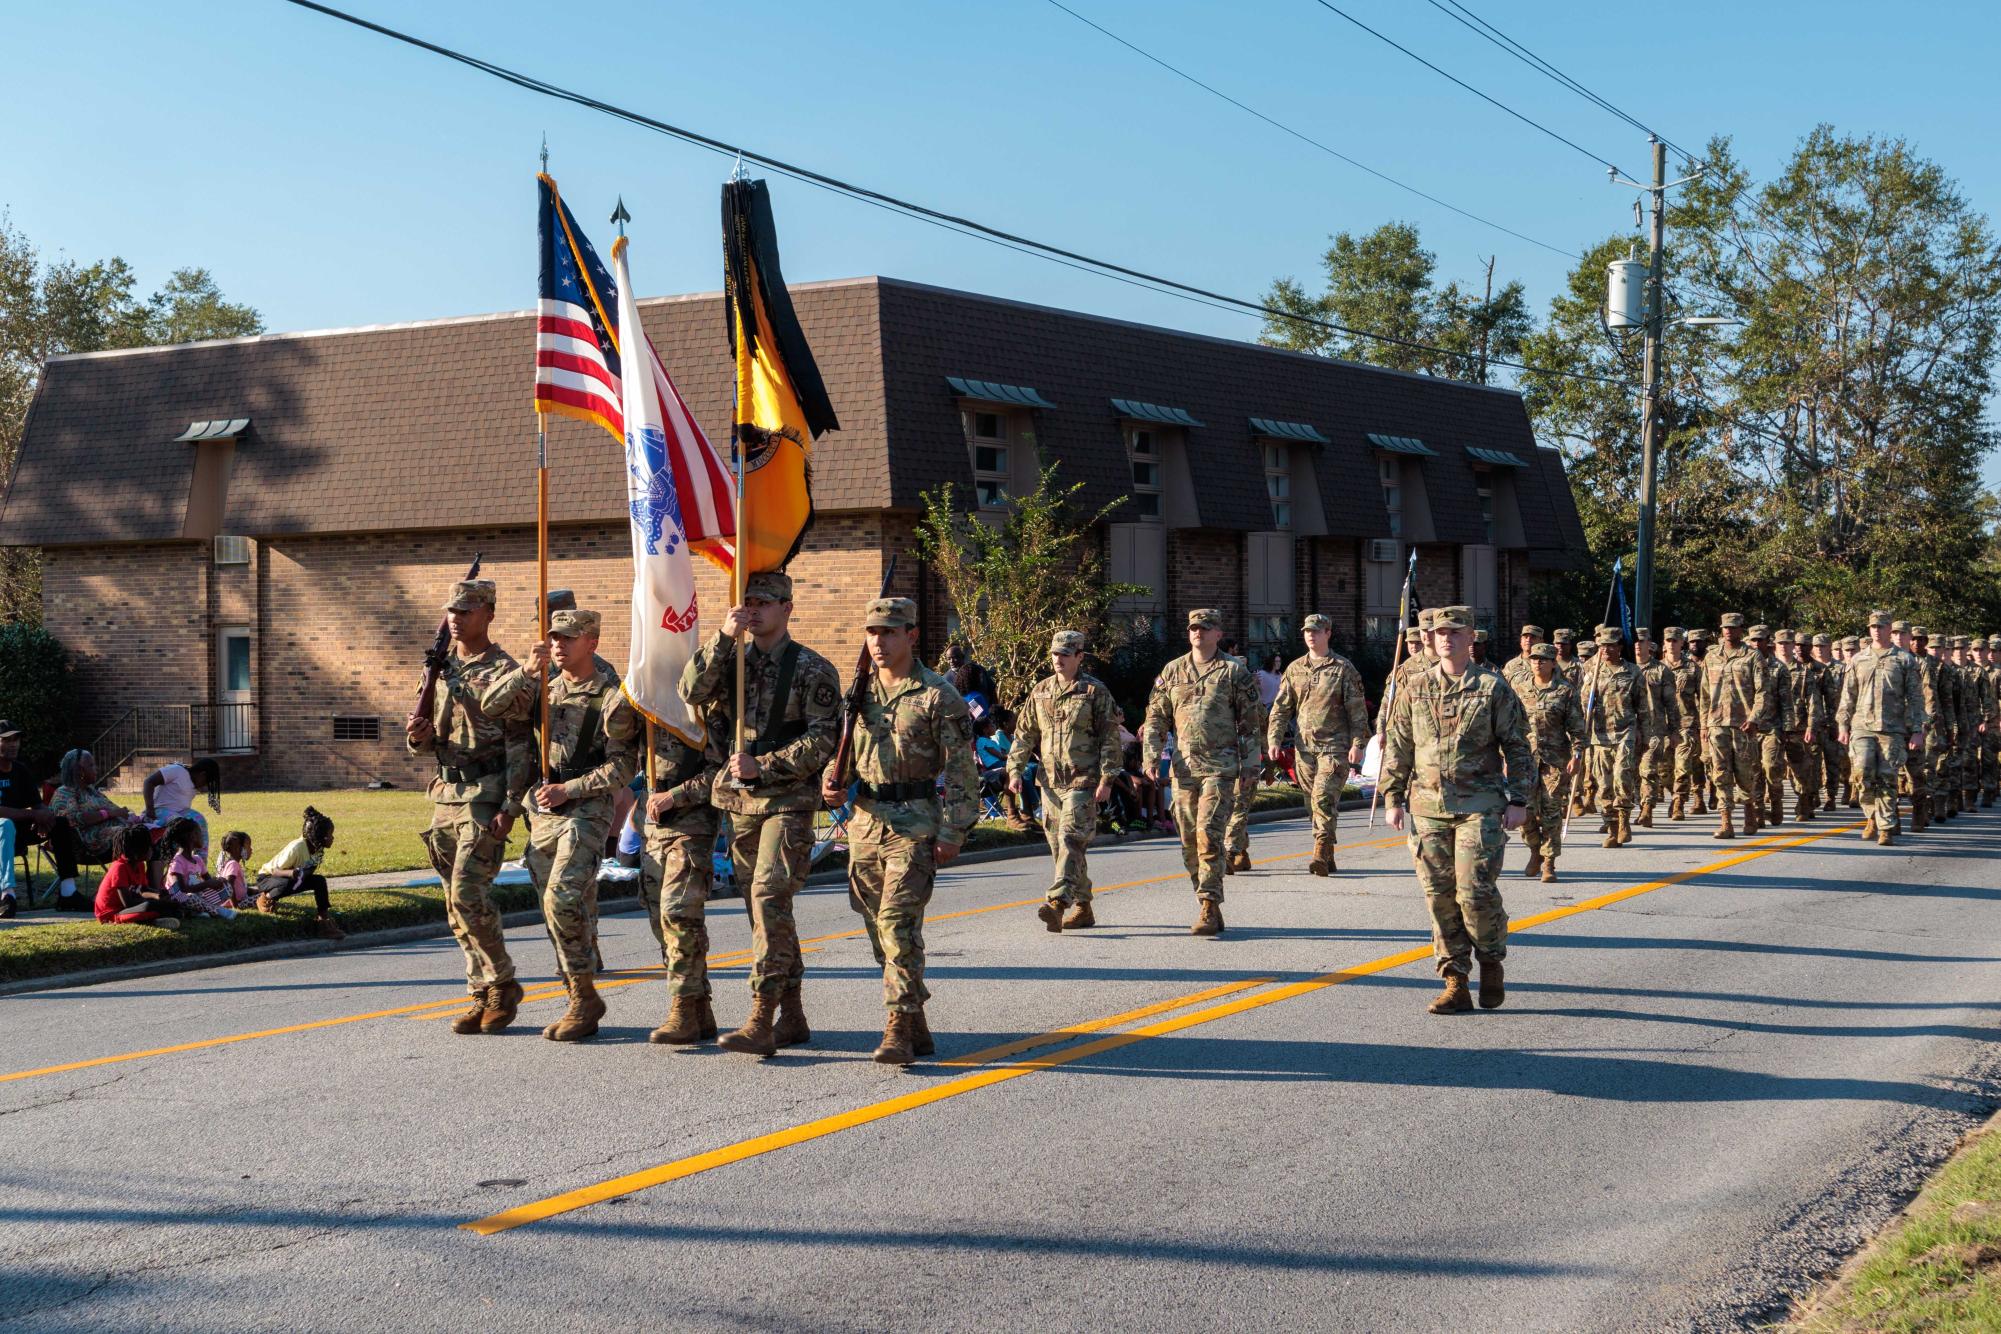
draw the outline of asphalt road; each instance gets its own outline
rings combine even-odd
[[[460,1038],[446,1028],[459,965],[450,939],[0,999],[0,1327],[45,1330],[1196,1328],[1599,1330],[1729,1328],[1764,1318],[1896,1210],[1959,1134],[2001,1102],[1999,810],[1970,815],[1885,851],[1826,821],[1725,844],[1691,821],[1604,851],[1578,826],[1560,885],[1504,880],[1516,930],[1505,1009],[1433,1018],[1426,915],[1404,849],[1349,817],[1341,875],[1308,878],[1299,820],[1254,828],[1255,871],[1230,879],[1224,938],[1190,938],[1193,903],[1170,844],[1100,851],[1098,930],[1050,936],[1033,917],[1047,862],[1017,859],[943,876],[928,928],[938,1060],[901,1072],[868,1061],[881,1024],[879,975],[839,887],[800,900],[815,1045],[769,1062],[644,1042],[666,1007],[651,938],[634,915],[605,919],[604,950],[621,975],[600,1041],[568,1047],[538,1037],[559,1002],[532,1003],[509,1036]],[[740,960],[749,931],[734,901],[711,914],[718,958]],[[547,978],[550,949],[535,928],[510,933],[525,971]],[[741,964],[717,970],[725,1026],[745,1009]]]

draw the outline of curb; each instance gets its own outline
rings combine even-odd
[[[348,952],[450,935],[449,922],[440,921],[354,934],[339,942],[318,939],[282,942],[239,950],[130,964],[0,983],[0,997],[76,988],[244,964]],[[1043,843],[1028,842],[968,853],[955,860],[954,867],[1030,857],[1047,857],[1048,849]],[[1154,832],[1131,835],[1100,833],[1092,839],[1093,848],[1168,841],[1168,835]],[[1304,816],[1305,806],[1257,811],[1247,817],[1248,824],[1264,824]],[[640,904],[636,893],[609,899],[600,896],[600,916],[610,916],[632,911]],[[501,914],[503,929],[541,922],[539,907]],[[846,869],[812,873],[805,882],[808,888],[846,882]],[[1358,800],[1344,800],[1341,808],[1346,811],[1366,804]],[[428,886],[433,880],[405,882]]]

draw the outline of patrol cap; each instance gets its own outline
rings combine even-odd
[[[1810,647],[1831,647],[1833,642],[1831,637],[1823,632],[1811,636]]]
[[[1191,629],[1219,630],[1224,628],[1224,619],[1221,610],[1213,608],[1202,608],[1189,611],[1187,618],[1187,627]]]
[[[1528,657],[1539,660],[1555,660],[1555,649],[1552,644],[1544,643],[1539,643],[1532,646],[1528,651]]]
[[[576,609],[577,603],[574,592],[568,588],[550,590],[547,595],[546,608],[551,612]]]
[[[1747,624],[1743,614],[1735,612],[1726,612],[1719,617],[1719,628],[1743,628]]]
[[[1635,629],[1634,636],[1635,641],[1653,641],[1653,636],[1649,627],[1640,626]]]
[[[1332,621],[1328,616],[1318,613],[1313,613],[1304,618],[1302,625],[1302,631],[1332,631]]]
[[[1986,647],[1990,649],[2001,649],[2001,635],[1995,635],[1989,637],[1986,642]],[[0,731],[0,735],[5,735],[4,731]]]
[[[1846,651],[1858,651],[1861,642],[1858,636],[1845,636],[1839,641],[1840,647]]]
[[[1704,628],[1698,627],[1686,630],[1686,638],[1691,642],[1706,642],[1713,637],[1712,632]]]
[[[1755,624],[1750,627],[1745,635],[1747,639],[1753,641],[1761,641],[1769,639],[1771,632],[1769,627],[1763,624]]]
[[[1415,641],[1420,640],[1425,632],[1425,626],[1414,624],[1405,629],[1404,636],[1406,640]],[[1424,613],[1426,617],[1430,613]]]
[[[1489,638],[1488,632],[1484,629],[1476,629],[1474,632],[1474,643],[1487,643]]]
[[[793,585],[789,575],[781,571],[757,571],[749,574],[746,579],[743,596],[748,600],[753,598],[773,602],[791,601],[793,597]]]
[[[1662,635],[1663,642],[1668,642],[1684,640],[1686,636],[1682,628],[1678,626],[1669,626],[1664,628]]]
[[[1588,658],[1596,654],[1597,647],[1595,641],[1587,640],[1579,643],[1577,647],[1580,658]]]
[[[1542,627],[1530,624],[1521,626],[1520,635],[1524,637],[1531,637],[1540,643],[1545,637],[1545,633]]]
[[[1773,636],[1774,643],[1788,645],[1795,643],[1795,633],[1789,629],[1780,629]]]
[[[1421,631],[1428,632],[1436,628],[1436,619],[1440,609],[1436,608],[1420,609],[1418,617],[1418,626]]]
[[[1972,642],[1970,636],[1960,635],[1956,635],[1952,637],[1952,647],[1956,649],[1962,649],[1972,647]]]
[[[1081,633],[1067,630],[1060,630],[1053,633],[1050,642],[1050,652],[1055,653],[1081,653],[1085,645],[1085,638]]]
[[[455,581],[444,609],[448,611],[465,611],[481,606],[491,609],[496,605],[497,589],[494,580],[475,580]]]
[[[1431,618],[1430,630],[1437,631],[1474,628],[1474,613],[1470,606],[1457,605],[1436,608],[1430,612]]]
[[[598,633],[602,619],[597,611],[569,608],[554,612],[551,616],[549,631],[551,635],[565,638]]]
[[[1553,642],[1558,644],[1575,642],[1576,636],[1575,631],[1566,627],[1559,627],[1553,631],[1552,638]]]
[[[1624,637],[1618,629],[1607,626],[1600,626],[1597,631],[1595,637],[1595,642],[1600,645],[1615,646],[1624,646]]]
[[[1928,639],[1931,637],[1929,632],[1926,627],[1915,625],[1909,627],[1910,632],[1914,638],[1923,638]]]
[[[864,628],[907,628],[917,624],[917,610],[913,599],[893,597],[873,600],[868,606],[865,613]]]

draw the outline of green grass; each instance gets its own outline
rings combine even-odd
[[[1935,1176],[1904,1216],[1871,1243],[1858,1260],[1784,1328],[1797,1334],[1846,1334],[1850,1331],[1921,1331],[1945,1333],[2001,1330],[2001,1131],[2001,1117],[1971,1135],[1958,1154]]]
[[[335,842],[321,869],[330,877],[428,868],[428,858],[418,837],[431,824],[432,806],[421,791],[330,790],[229,792],[224,795],[220,815],[201,808],[209,821],[212,844],[218,854],[222,836],[233,829],[250,833],[255,848],[250,873],[300,833],[301,817],[307,805],[316,807],[336,822]],[[523,826],[518,824],[508,855],[519,856]]]

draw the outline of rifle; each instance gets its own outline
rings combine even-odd
[[[447,653],[452,638],[448,613],[440,622],[432,649],[426,657],[426,664],[415,708],[410,716],[410,721],[429,720],[434,710],[436,688],[440,673],[439,665]],[[463,579],[470,580],[477,578],[482,562],[482,554],[476,553]]]
[[[837,786],[845,791],[852,777],[853,753],[853,727],[868,697],[868,690],[874,678],[873,664],[865,641],[859,655],[854,679],[844,698],[839,741],[833,764]],[[893,554],[883,579],[879,598],[888,596],[898,557]]]

